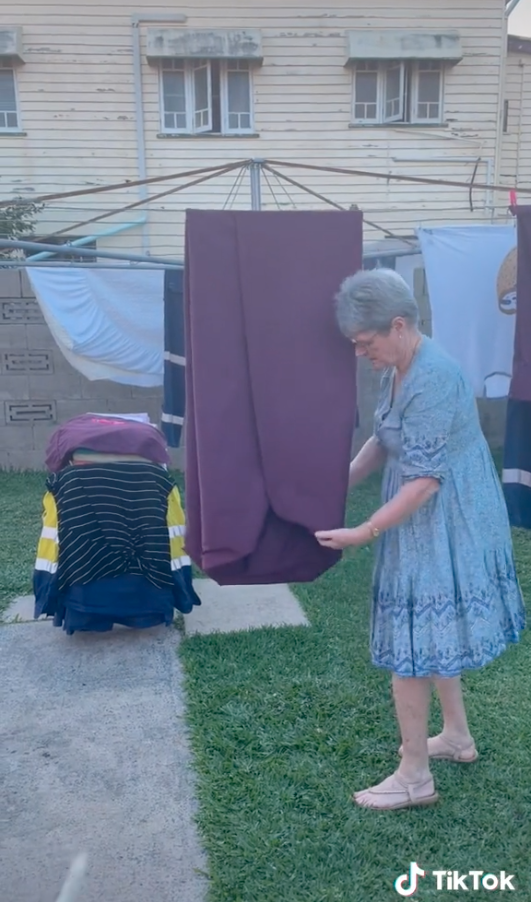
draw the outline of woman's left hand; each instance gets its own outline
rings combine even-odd
[[[320,531],[315,533],[315,537],[321,546],[335,550],[342,550],[348,547],[354,547],[366,544],[371,540],[365,528],[357,527],[352,529],[339,529],[328,531]]]

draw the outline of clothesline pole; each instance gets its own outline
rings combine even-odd
[[[62,261],[46,261],[30,262],[25,259],[5,259],[0,256],[0,271],[10,269],[47,268],[54,268],[70,270],[75,269],[92,269],[132,271],[141,270],[177,270],[182,271],[184,267],[183,264],[159,264],[154,262],[148,263],[124,263],[120,264],[100,262]]]
[[[250,176],[251,198],[251,204],[252,210],[256,210],[258,211],[262,209],[261,186],[261,180],[263,160],[255,159],[250,164]]]
[[[74,247],[70,245],[49,245],[43,242],[38,243],[24,240],[4,239],[0,238],[0,250],[21,250],[36,253],[43,251],[49,251],[55,254],[60,253],[64,255],[80,256],[89,259],[108,259],[123,260],[132,263],[155,263],[172,266],[180,262],[174,259],[160,258],[134,254],[94,250],[83,247]]]

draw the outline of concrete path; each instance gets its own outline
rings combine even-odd
[[[185,635],[207,635],[218,632],[227,633],[251,630],[267,627],[308,626],[308,621],[300,604],[288,585],[280,584],[261,586],[220,586],[211,579],[195,579],[194,584],[202,602],[201,606],[195,607],[191,613],[184,618]],[[34,595],[16,598],[4,614],[3,619],[7,623],[24,622],[34,622]]]
[[[186,636],[219,633],[228,633],[258,629],[266,627],[309,626],[308,621],[297,599],[287,585],[279,584],[264,586],[220,586],[210,579],[197,579],[194,584],[202,603],[184,618]]]
[[[190,757],[183,717],[184,709],[182,676],[176,651],[180,637],[176,630],[163,628],[139,632],[117,629],[107,634],[77,634],[70,638],[48,621],[0,626],[0,902],[55,902],[74,856],[87,851],[90,861],[79,902],[203,902],[206,896],[205,861],[193,821],[195,811]]]
[[[16,598],[0,624],[0,902],[55,902],[74,856],[88,852],[89,865],[79,902],[204,902],[206,895],[206,864],[194,823],[193,777],[184,722],[182,675],[177,654],[180,633],[164,628],[136,632],[118,628],[107,634],[78,634],[69,638],[49,620],[33,621],[34,596]],[[203,605],[184,618],[188,636],[274,627],[309,625],[303,611],[288,586],[220,587],[209,579],[195,581]]]

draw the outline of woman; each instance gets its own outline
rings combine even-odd
[[[339,550],[378,540],[374,580],[371,634],[372,663],[392,671],[393,694],[402,740],[399,770],[376,786],[355,794],[352,800],[362,806],[377,809],[393,809],[432,804],[438,800],[428,758],[441,758],[464,763],[476,761],[477,753],[465,714],[460,677],[464,670],[480,668],[500,655],[510,643],[517,642],[526,617],[515,570],[509,524],[502,492],[488,447],[481,431],[474,397],[457,364],[418,329],[418,307],[405,281],[393,271],[379,270],[355,274],[344,282],[337,299],[337,317],[342,332],[353,341],[358,356],[368,357],[374,368],[384,370],[373,435],[350,465],[350,486],[355,486],[384,464],[383,505],[360,527],[316,533],[319,544]],[[432,682],[438,691],[443,713],[443,731],[428,740],[427,726]]]

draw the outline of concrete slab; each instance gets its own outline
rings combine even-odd
[[[194,824],[195,807],[191,763],[184,718],[182,675],[176,651],[181,636],[173,627],[135,632],[124,629],[106,634],[77,634],[70,638],[50,623],[0,626],[0,899],[7,902],[54,902],[77,853],[88,852],[89,862],[79,902],[176,902],[204,902],[206,894],[205,860]]]
[[[264,586],[219,586],[214,581],[206,579],[198,579],[194,583],[197,592],[203,604],[184,617],[186,635],[206,635],[219,632],[226,633],[269,627],[296,626],[309,626],[308,621],[298,601],[288,586],[284,584]]]
[[[34,610],[35,600],[33,595],[28,596],[22,596],[14,599],[4,612],[0,619],[6,623],[24,622],[45,622],[46,617],[42,617],[37,621],[34,618]]]

